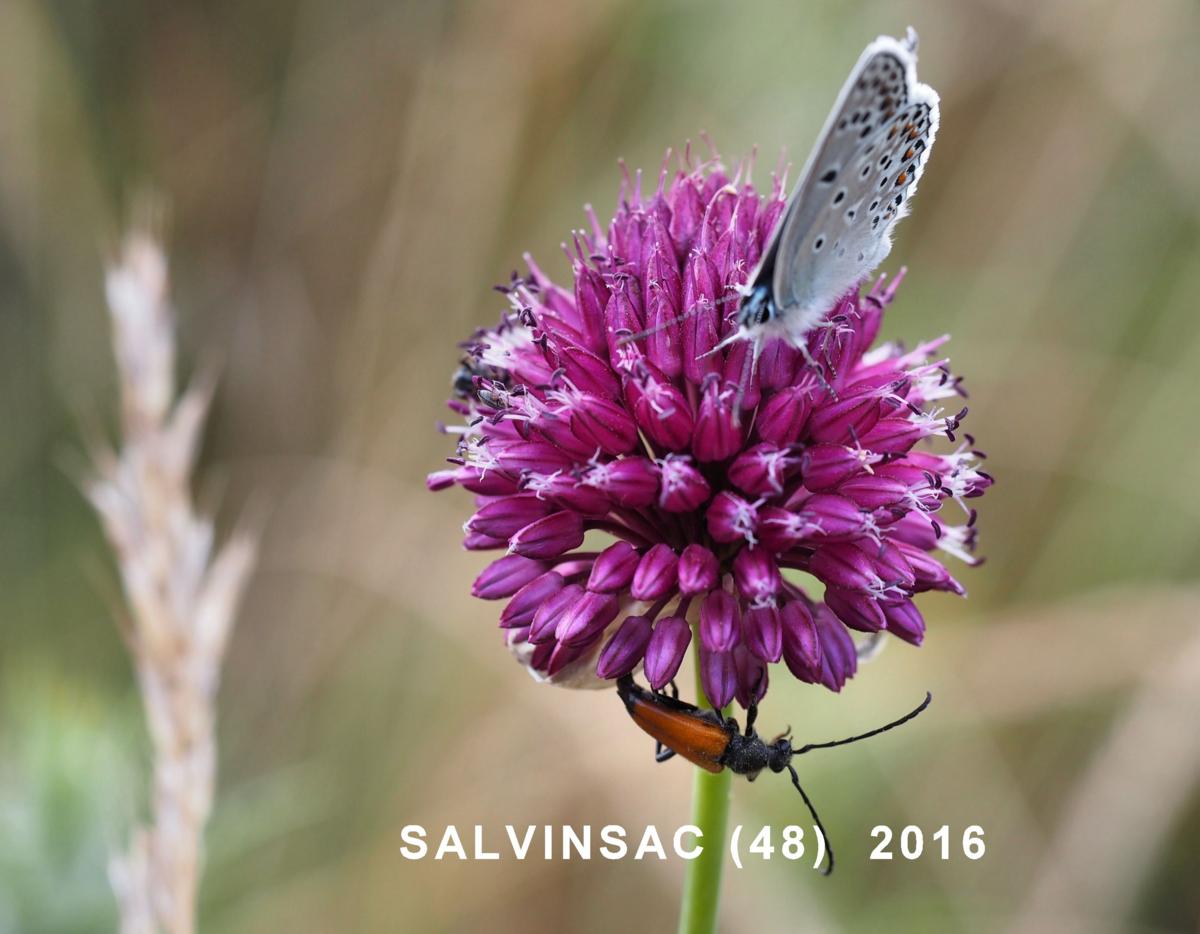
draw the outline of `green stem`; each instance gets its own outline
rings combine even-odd
[[[697,767],[694,774],[692,823],[701,830],[703,848],[699,857],[687,863],[678,930],[680,934],[715,934],[718,924],[720,892],[730,806],[732,773],[727,769],[715,774]],[[697,704],[708,706],[701,681],[700,652],[695,650]]]

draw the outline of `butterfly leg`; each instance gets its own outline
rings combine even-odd
[[[837,395],[835,390],[825,377],[823,367],[819,365],[812,355],[807,345],[807,341],[802,340],[797,343],[797,349],[799,350],[808,366],[813,372],[821,386],[822,390],[826,392],[831,398],[836,399]]]

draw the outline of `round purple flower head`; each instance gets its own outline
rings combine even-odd
[[[497,325],[470,338],[450,406],[463,417],[453,468],[430,475],[431,490],[458,484],[476,495],[477,510],[465,525],[465,548],[504,551],[474,582],[476,597],[507,601],[499,616],[508,644],[536,677],[575,684],[617,678],[640,667],[655,690],[673,679],[690,644],[696,640],[705,692],[715,707],[761,699],[767,689],[767,663],[782,661],[796,678],[837,691],[857,669],[857,648],[848,631],[885,632],[919,645],[926,625],[912,598],[927,589],[965,593],[935,555],[941,551],[973,564],[974,514],[964,503],[984,492],[992,479],[977,467],[971,440],[938,454],[926,439],[954,437],[966,409],[942,410],[943,400],[964,394],[937,352],[945,337],[907,350],[889,343],[871,347],[901,278],[843,295],[808,338],[808,357],[779,340],[767,342],[753,367],[747,340],[712,351],[733,330],[740,291],[785,207],[784,182],[777,178],[768,197],[712,161],[695,167],[689,162],[670,179],[665,166],[652,196],[627,179],[607,230],[588,209],[591,231],[576,234],[572,251],[573,286],[555,284],[527,257],[529,274],[504,288],[511,306]],[[956,524],[941,515],[951,499],[966,517]]]

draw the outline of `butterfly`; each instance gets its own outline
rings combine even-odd
[[[917,34],[910,26],[904,41],[883,35],[868,45],[848,76],[793,191],[783,217],[764,250],[758,266],[741,289],[735,320],[738,328],[720,343],[722,347],[740,340],[752,341],[756,360],[766,339],[783,339],[810,359],[806,339],[821,324],[837,300],[874,270],[889,253],[894,226],[906,214],[934,141],[939,122],[939,97],[934,90],[916,79]]]

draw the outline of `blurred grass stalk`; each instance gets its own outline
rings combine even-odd
[[[215,766],[215,704],[221,663],[239,601],[256,557],[255,538],[242,529],[215,552],[213,521],[196,514],[190,490],[191,475],[211,395],[211,380],[198,380],[175,402],[175,339],[165,256],[152,225],[142,225],[129,234],[105,275],[122,404],[119,451],[100,444],[93,453],[94,469],[83,489],[100,517],[116,558],[129,610],[118,619],[136,671],[153,751],[152,824],[135,829],[128,852],[113,856],[109,872],[125,934],[161,931],[186,934],[195,930],[196,897],[202,865],[203,832],[212,807]]]

